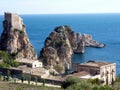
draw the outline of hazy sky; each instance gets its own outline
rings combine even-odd
[[[0,0],[0,14],[3,14],[5,12],[12,12],[22,14],[56,14],[63,13],[61,14],[68,13],[120,13],[120,0]]]

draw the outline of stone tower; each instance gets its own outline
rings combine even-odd
[[[37,59],[37,56],[34,49],[31,44],[28,37],[26,32],[26,28],[21,17],[17,14],[11,13],[7,13],[3,14],[5,15],[5,20],[3,22],[3,30],[2,34],[0,38],[0,50],[2,50],[6,51],[10,54],[15,54],[16,56],[16,58],[22,58],[33,59]]]

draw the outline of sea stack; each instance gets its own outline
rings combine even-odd
[[[32,59],[37,59],[37,54],[36,54],[34,49],[30,42],[26,32],[26,28],[21,17],[17,14],[13,13],[9,13],[7,11],[4,15],[5,19],[3,22],[3,31],[0,38],[0,50],[7,51],[9,54],[14,55],[15,55],[15,58],[19,58],[23,59],[21,58]]]
[[[56,27],[53,32],[52,31],[48,37],[47,37],[45,41],[44,46],[41,51],[40,54],[40,60],[42,60],[43,64],[49,68],[50,70],[54,70],[53,69],[57,71],[59,70],[60,72],[60,69],[63,73],[65,70],[68,70],[71,64],[71,58],[72,54],[77,53],[77,54],[84,53],[84,48],[87,47],[99,47],[105,44],[101,44],[93,40],[92,41],[92,36],[87,34],[84,34],[76,33],[68,26],[58,26],[60,27]]]

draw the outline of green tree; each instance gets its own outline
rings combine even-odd
[[[70,86],[80,82],[80,79],[75,77],[70,76],[70,77],[67,78],[61,85],[61,87],[65,89]]]
[[[35,82],[37,86],[38,79],[39,78],[35,77]]]
[[[87,81],[88,83],[100,85],[101,84],[101,80],[97,78],[93,79],[88,79]]]
[[[28,76],[28,85],[30,85],[31,77],[32,76]]]
[[[10,75],[10,70],[8,70],[7,73],[7,81],[11,80],[10,79],[11,73]]]
[[[84,82],[79,82],[74,84],[73,84],[68,87],[67,86],[67,90],[92,90],[92,85],[88,83]]]
[[[43,86],[45,86],[45,79],[42,79]]]
[[[22,73],[21,80],[22,84],[23,83],[25,79],[25,77]]]

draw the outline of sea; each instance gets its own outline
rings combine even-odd
[[[24,23],[26,26],[27,31],[30,41],[35,49],[35,50],[39,56],[40,55],[40,51],[44,45],[44,42],[45,40],[54,29],[55,27],[59,26],[68,25],[76,32],[82,33],[91,34],[94,40],[98,41],[101,43],[106,44],[106,47],[102,48],[98,48],[86,47],[85,49],[85,53],[83,54],[74,54],[72,57],[72,62],[82,63],[91,60],[100,61],[115,62],[116,64],[117,71],[117,75],[120,75],[120,14],[49,14],[45,15],[43,14],[41,15],[21,15],[21,16],[23,19]],[[2,25],[2,21],[4,20],[4,16],[2,14],[0,17],[0,35],[3,30]]]

